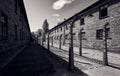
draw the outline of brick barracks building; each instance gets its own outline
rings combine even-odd
[[[50,45],[51,43],[54,47],[54,44],[64,45],[68,45],[69,44],[70,26],[71,26],[70,23],[76,16],[76,19],[74,23],[73,29],[73,33],[74,45],[75,46],[79,47],[80,43],[80,39],[78,38],[82,37],[82,47],[87,48],[98,49],[102,49],[104,45],[103,44],[103,30],[105,25],[107,25],[106,31],[107,43],[108,43],[107,48],[108,46],[109,51],[119,51],[120,47],[120,0],[100,0],[83,10],[59,24],[51,29],[50,30]]]
[[[28,43],[30,40],[31,35],[30,34],[30,30],[27,18],[25,9],[24,5],[23,0],[0,0],[0,51],[3,50],[8,49],[14,47],[20,46]]]

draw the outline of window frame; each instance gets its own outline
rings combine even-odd
[[[69,34],[65,34],[65,39],[68,40],[69,38]]]
[[[99,19],[104,19],[104,18],[110,17],[108,16],[108,4],[105,4],[99,7]],[[105,12],[106,14],[105,16],[103,12]],[[106,12],[105,11],[106,11]]]
[[[68,30],[68,25],[66,23],[66,30]]]
[[[16,23],[14,28],[15,28],[14,32],[15,30],[15,40],[17,40],[18,36],[17,31],[18,29]]]
[[[103,38],[103,29],[99,29],[97,30],[96,31],[96,39],[98,40],[102,40]]]
[[[19,1],[15,0],[15,9],[14,10],[15,14],[17,14],[18,6],[18,2]]]
[[[1,28],[1,40],[8,40],[8,16],[7,16],[3,13],[2,13],[0,18]],[[2,23],[2,21],[3,21],[3,22]]]
[[[103,31],[104,33],[103,29],[100,29],[96,30],[96,38],[98,40],[103,40]],[[106,28],[106,37],[107,39],[111,39],[110,34],[110,28]],[[101,31],[102,33],[101,38],[100,35],[97,35],[98,34],[97,31]]]
[[[61,32],[62,31],[62,27],[60,27]]]
[[[85,25],[85,18],[83,16],[80,20],[80,25]]]

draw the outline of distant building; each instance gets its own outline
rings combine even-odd
[[[80,40],[79,42],[80,34],[80,29],[84,29],[81,31],[82,43],[83,47],[88,48],[98,49],[102,49],[103,47],[103,29],[106,24],[108,24],[106,31],[107,31],[106,34],[107,32],[108,48],[109,50],[113,50],[115,51],[119,49],[120,49],[120,0],[100,0],[85,9],[76,14],[63,22],[54,27],[55,28],[50,29],[50,43],[57,44],[61,43],[60,42],[59,38],[60,39],[61,37],[62,45],[68,45],[69,41],[69,34],[70,30],[69,29],[71,25],[70,24],[70,23],[73,19],[75,17],[77,18],[74,24],[73,31],[74,42],[74,46],[78,46],[79,48]]]
[[[25,9],[24,5],[23,0],[0,0],[0,51],[3,50],[11,48],[16,46],[20,46],[28,43],[29,41],[30,43],[31,33],[30,35],[30,30],[27,18]]]

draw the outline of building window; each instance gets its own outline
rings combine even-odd
[[[56,40],[58,40],[58,36],[56,36]]]
[[[68,30],[68,25],[66,25],[66,30]]]
[[[57,40],[59,40],[59,36],[57,36]]]
[[[14,10],[17,15],[17,0],[15,0],[15,10]]]
[[[70,39],[69,38],[69,34],[66,34],[65,37],[66,40]]]
[[[17,25],[15,23],[15,40],[17,40]]]
[[[98,31],[97,29],[96,38],[100,40],[101,39],[103,39],[103,29],[99,29]]]
[[[105,6],[101,6],[99,10],[99,18],[104,18],[108,16],[108,5],[103,5]]]
[[[61,26],[61,30],[62,32],[62,28]]]
[[[2,40],[7,40],[8,38],[8,20],[7,15],[6,17],[3,13],[0,18],[1,28],[1,34],[2,32],[1,37]]]
[[[107,28],[106,31],[106,35],[107,39],[110,39],[110,28]]]
[[[96,39],[100,39],[99,40],[103,39],[103,29],[99,29],[98,31],[97,29],[96,38]],[[106,38],[109,39],[110,37],[110,28],[107,28],[106,31]]]
[[[60,39],[62,40],[62,36],[64,35],[60,35]]]
[[[58,27],[57,32],[59,32],[59,28]]]
[[[55,35],[54,39],[56,40],[57,39]]]
[[[85,32],[81,32],[82,40],[85,40],[86,39]]]
[[[76,40],[76,33],[73,33],[73,40]]]
[[[73,28],[75,28],[75,22],[73,25]]]
[[[23,32],[21,28],[20,31],[20,40],[23,40]]]
[[[84,25],[85,23],[84,18],[81,18],[80,23],[80,25]]]
[[[56,30],[55,28],[55,32],[56,34]]]

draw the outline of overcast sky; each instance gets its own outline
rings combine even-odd
[[[76,13],[77,13],[90,5],[97,1],[98,0],[24,0],[26,10],[30,26],[31,31],[35,31],[40,28],[42,28],[43,23],[45,19],[47,19],[49,24],[50,29],[51,28],[57,25],[58,22],[62,22],[64,19],[65,17],[66,19],[72,16]]]

